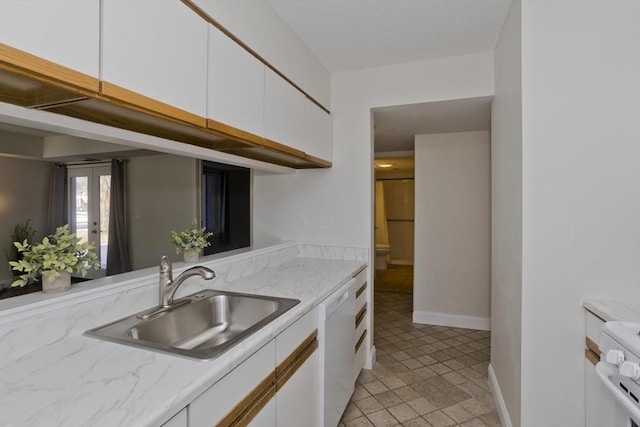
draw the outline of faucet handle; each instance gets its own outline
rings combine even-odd
[[[171,272],[172,268],[171,262],[169,260],[167,256],[163,256],[161,257],[160,268],[160,273],[167,273]]]

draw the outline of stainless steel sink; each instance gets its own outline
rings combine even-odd
[[[301,301],[293,299],[209,290],[205,290],[180,299],[175,300],[173,307],[169,309],[159,309],[155,307],[88,331],[84,334],[109,341],[155,351],[192,358],[205,361],[214,359],[227,350],[284,313]]]

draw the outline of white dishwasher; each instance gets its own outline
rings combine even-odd
[[[336,427],[345,409],[354,390],[356,377],[354,366],[355,291],[356,279],[352,279],[344,285],[321,303],[318,307],[318,328],[320,364],[320,379],[319,383],[321,404],[319,413],[320,417],[319,425],[326,427]]]

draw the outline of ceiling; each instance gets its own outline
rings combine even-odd
[[[493,50],[506,15],[511,0],[267,0],[276,11],[331,73],[335,72],[453,56]]]
[[[276,11],[331,73],[335,72],[467,54],[493,50],[510,4],[510,0],[267,0]],[[490,113],[491,97],[478,98],[379,108],[374,111],[375,152],[413,151],[415,134],[459,132],[490,129]]]
[[[465,99],[405,105],[386,107],[374,109],[374,150],[377,154],[381,152],[414,151],[414,135],[425,134],[489,130],[491,123],[491,103],[492,97],[478,97]]]
[[[382,175],[392,173],[414,173],[415,162],[413,157],[392,157],[384,158],[376,158],[374,162],[374,166],[376,175]]]

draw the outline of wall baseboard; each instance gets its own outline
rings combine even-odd
[[[413,311],[413,323],[436,325],[452,327],[490,331],[490,319],[481,317],[457,315],[433,312],[425,311]]]
[[[496,409],[502,425],[504,427],[513,427],[512,423],[509,416],[504,399],[491,364],[489,364],[488,373],[489,385],[495,401],[496,403]]]

